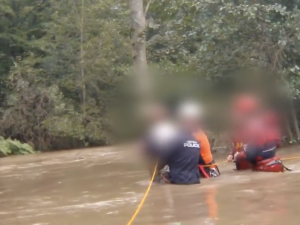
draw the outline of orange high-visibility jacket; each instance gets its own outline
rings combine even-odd
[[[200,149],[201,147],[200,153],[200,157],[202,157],[203,161],[208,164],[212,162],[213,160],[213,156],[212,156],[210,144],[208,139],[205,133],[201,130],[199,131],[194,133],[194,136],[196,139],[200,144]]]

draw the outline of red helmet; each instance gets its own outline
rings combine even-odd
[[[240,96],[235,100],[234,105],[234,111],[240,113],[248,113],[252,112],[257,109],[259,104],[258,105],[258,101],[254,96],[248,95],[242,95],[244,96]]]

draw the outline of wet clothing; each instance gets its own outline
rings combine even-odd
[[[276,153],[276,149],[277,147],[275,142],[270,142],[261,146],[257,146],[250,144],[249,144],[245,146],[246,160],[251,163],[254,164],[262,160],[269,159],[275,157]]]
[[[199,164],[202,165],[206,165],[212,162],[213,161],[213,157],[212,155],[209,141],[206,135],[203,131],[200,130],[200,131],[194,133],[194,135],[197,141],[200,143],[201,147],[200,155],[199,160]]]
[[[243,144],[247,144],[251,143],[252,145],[259,146],[263,146],[267,143],[275,141],[277,137],[274,132],[274,128],[269,125],[264,117],[256,117],[258,118],[253,118],[247,120],[244,124],[239,127],[236,128],[234,132],[232,140],[235,147],[233,150],[236,151],[240,151],[241,149],[241,143]]]
[[[208,139],[206,135],[203,131],[199,130],[199,131],[194,133],[194,135],[197,141],[200,143],[201,147],[199,161],[198,161],[200,173],[202,177],[207,178],[212,177],[216,177],[220,175],[219,169],[218,168],[215,164],[211,150],[210,144]]]
[[[256,165],[263,160],[270,159],[274,157],[275,157],[277,148],[275,142],[271,142],[261,146],[257,146],[252,144],[244,145],[244,150],[239,153],[235,159],[236,169],[239,170],[249,169]]]
[[[238,138],[240,142],[241,142],[245,144],[248,143],[252,143],[256,145],[263,145],[268,142],[273,140],[274,138],[272,134],[269,127],[262,118],[253,118],[246,122],[236,131],[237,135],[235,135],[237,140]]]
[[[235,160],[237,167],[241,163],[246,166],[244,162],[245,160],[253,165],[262,160],[273,158],[276,154],[276,149],[278,144],[278,140],[280,136],[279,131],[278,125],[271,120],[270,114],[262,114],[262,115],[251,118],[243,124],[240,128],[236,130],[233,140],[233,144],[232,155],[236,152],[241,152]]]
[[[150,138],[146,139],[146,149],[151,155],[159,159],[159,162],[161,162],[161,166],[168,165],[170,170],[168,176],[168,180],[173,184],[193,184],[200,183],[200,175],[198,167],[198,161],[200,153],[200,145],[197,141],[193,136],[187,132],[183,131],[178,131],[176,138],[169,142],[165,145],[160,145]]]
[[[246,157],[245,152],[242,152],[236,157],[235,162],[236,170],[246,170],[251,169],[253,168],[253,164],[247,161]]]

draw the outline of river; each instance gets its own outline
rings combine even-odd
[[[56,152],[25,156],[12,157],[0,159],[0,225],[126,225],[143,196],[149,182],[149,175],[143,166],[126,150],[108,148]],[[277,174],[257,172],[234,172],[232,164],[226,164],[220,165],[222,176],[214,179],[202,179],[200,185],[184,186],[162,185],[153,185],[146,201],[133,224],[148,225],[203,225],[298,225],[300,218],[300,196],[299,192],[300,180],[300,160],[291,160],[284,163],[294,171]],[[285,156],[300,155],[300,148],[279,152]]]

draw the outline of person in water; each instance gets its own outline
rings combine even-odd
[[[147,144],[149,145],[150,139],[158,139],[154,136],[159,135],[160,135],[161,132],[167,133],[165,135],[171,136],[172,134],[168,131],[171,131],[175,129],[171,127],[174,125],[170,122],[169,117],[170,117],[169,112],[166,106],[161,103],[156,103],[152,105],[150,106],[152,107],[147,108],[146,114],[146,118],[148,123],[148,128],[146,133],[140,142],[140,144],[139,148],[142,149],[142,155],[145,161],[148,166],[148,169],[150,173],[150,176],[152,176],[156,163],[158,160],[156,153],[155,155],[150,149],[149,151],[149,146],[146,146]],[[157,169],[155,181],[156,179],[156,181],[160,180],[161,176],[161,171]],[[165,137],[166,140],[169,137]]]
[[[215,177],[219,176],[220,172],[213,158],[209,141],[207,136],[201,128],[200,123],[202,119],[202,109],[200,105],[195,102],[186,102],[181,104],[178,111],[178,116],[181,123],[184,129],[193,134],[195,138],[200,144],[201,148],[199,157],[198,162],[198,166],[201,174],[203,178]]]
[[[228,161],[235,161],[237,171],[238,170],[252,168],[264,160],[270,159],[274,158],[276,154],[277,142],[277,136],[273,134],[274,128],[271,128],[262,110],[261,104],[259,103],[258,99],[251,95],[244,95],[236,99],[234,106],[234,120],[235,124],[234,128],[233,137],[232,152],[227,158]]]
[[[144,150],[152,159],[155,158],[158,163],[157,169],[160,170],[168,165],[170,171],[160,175],[163,179],[159,180],[155,180],[159,182],[162,181],[165,183],[187,185],[190,184],[196,184],[200,183],[200,175],[198,167],[198,161],[200,153],[200,145],[191,133],[181,128],[176,126],[170,122],[166,122],[166,118],[163,119],[161,118],[160,122],[155,125],[147,134],[143,142],[144,146]]]

